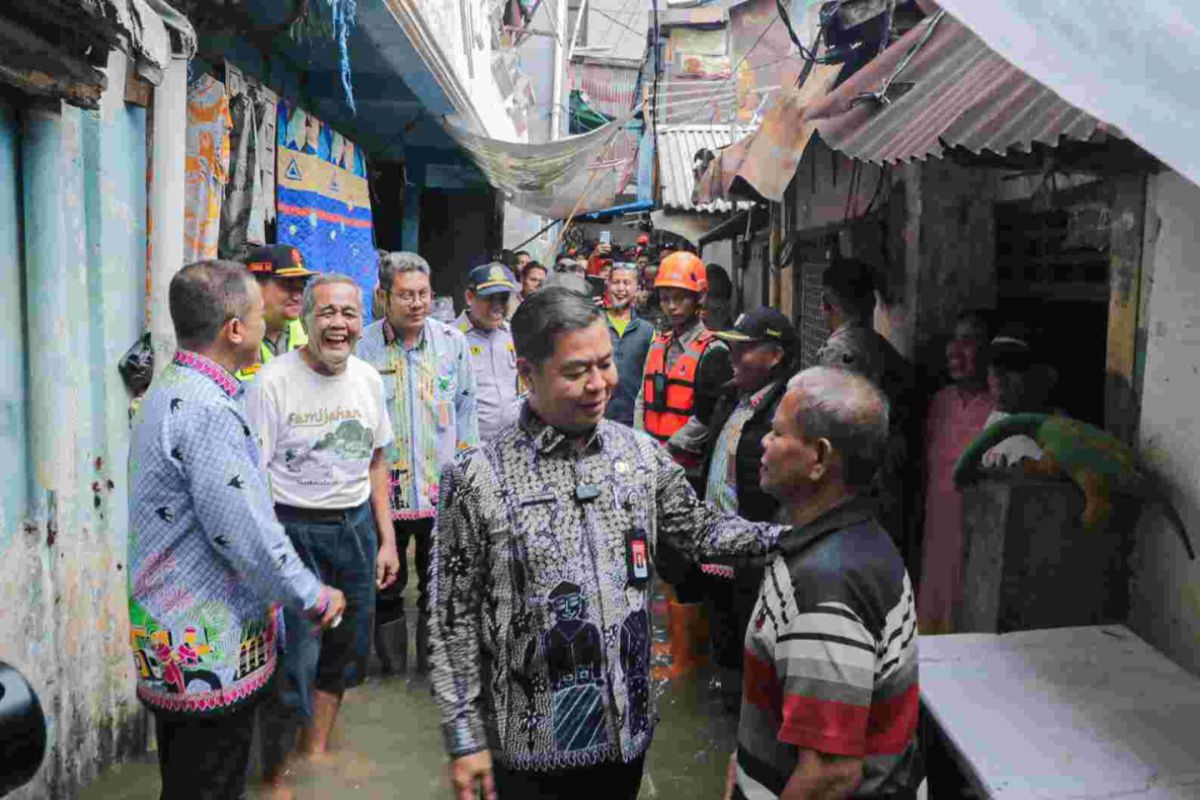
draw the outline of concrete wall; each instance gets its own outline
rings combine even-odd
[[[506,110],[506,98],[502,96],[492,72],[492,37],[489,0],[405,0],[401,3],[395,0],[389,2],[417,7],[433,35],[433,40],[441,49],[441,55],[451,64],[454,73],[480,118],[487,126],[486,134],[491,137],[511,141],[524,140],[524,136],[519,136]]]
[[[136,702],[130,656],[124,570],[127,542],[125,463],[128,445],[128,395],[116,371],[117,360],[142,331],[146,242],[145,110],[123,103],[125,57],[114,55],[100,112],[92,113],[69,107],[0,104],[0,280],[4,281],[0,434],[8,458],[9,476],[0,495],[0,565],[0,657],[17,667],[34,685],[48,718],[50,748],[36,781],[12,796],[20,798],[67,797],[111,761],[145,746],[145,715]]]
[[[1142,292],[1145,312],[1144,374],[1138,444],[1142,458],[1165,482],[1170,497],[1189,528],[1194,542],[1200,542],[1200,375],[1200,269],[1197,264],[1200,242],[1200,189],[1174,172],[1165,172],[1151,178],[1148,194]],[[1130,625],[1135,631],[1190,670],[1200,675],[1200,562],[1188,562],[1179,540],[1160,514],[1153,510],[1144,515],[1136,537]]]
[[[593,54],[611,58],[618,58],[641,61],[646,45],[646,33],[650,24],[650,3],[622,0],[589,0],[587,11],[587,46],[612,47],[607,50],[595,50]],[[660,12],[667,6],[664,2],[660,7]]]

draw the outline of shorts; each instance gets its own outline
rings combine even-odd
[[[376,526],[369,502],[357,507],[338,511],[322,511],[276,506],[277,515],[300,558],[322,582],[341,590],[346,598],[346,608],[339,626],[322,632],[301,612],[285,610],[284,653],[282,659],[280,699],[286,708],[310,718],[312,713],[312,693],[314,689],[337,694],[362,683],[366,676],[371,643],[375,602],[375,567],[378,543]]]

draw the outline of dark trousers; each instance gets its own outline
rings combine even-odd
[[[396,520],[394,524],[400,566],[398,578],[392,586],[377,594],[376,609],[376,624],[383,625],[404,616],[404,593],[409,580],[407,553],[410,540],[415,538],[415,549],[418,593],[417,606],[421,615],[428,615],[428,596],[431,544],[434,519]]]
[[[640,786],[644,765],[644,755],[629,763],[608,763],[590,767],[546,772],[514,771],[497,764],[493,769],[499,800],[559,800],[564,797],[573,800],[636,800]]]
[[[745,648],[745,635],[761,585],[763,574],[763,569],[748,567],[739,567],[733,580],[724,579],[706,576],[709,589],[706,598],[710,619],[710,631],[712,660],[718,666],[738,673],[742,671]]]
[[[155,729],[162,786],[161,800],[240,800],[245,796],[246,778],[254,729],[255,708],[253,704],[228,714],[199,718],[155,713]]]

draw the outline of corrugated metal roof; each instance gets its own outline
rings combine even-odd
[[[657,137],[662,204],[662,208],[713,213],[726,213],[738,209],[750,207],[753,203],[743,202],[735,203],[725,200],[718,200],[701,205],[694,204],[692,200],[695,178],[693,166],[696,153],[705,148],[715,153],[731,143],[729,125],[664,125],[659,128]],[[736,134],[739,139],[749,134],[749,129],[738,128]]]
[[[942,156],[946,147],[960,146],[977,153],[985,150],[1000,154],[1016,149],[1028,152],[1035,141],[1055,147],[1063,138],[1085,140],[1104,134],[1122,136],[1120,132],[1072,105],[987,47],[981,39],[950,15],[926,19],[808,111],[807,120],[814,121],[824,142],[852,158],[875,162],[893,162]],[[886,105],[870,99],[854,104],[862,94],[877,92],[889,79],[909,51],[933,26],[933,31],[895,80],[889,95],[893,100]],[[910,83],[907,94],[897,90]]]

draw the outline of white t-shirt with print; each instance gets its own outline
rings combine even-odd
[[[272,359],[261,369],[247,394],[248,417],[260,440],[262,463],[269,477],[275,503],[303,508],[329,510],[353,508],[367,501],[370,495],[369,467],[374,451],[391,443],[394,434],[385,405],[382,379],[376,369],[352,355],[343,372],[335,376],[321,375],[304,362],[299,350]]]

